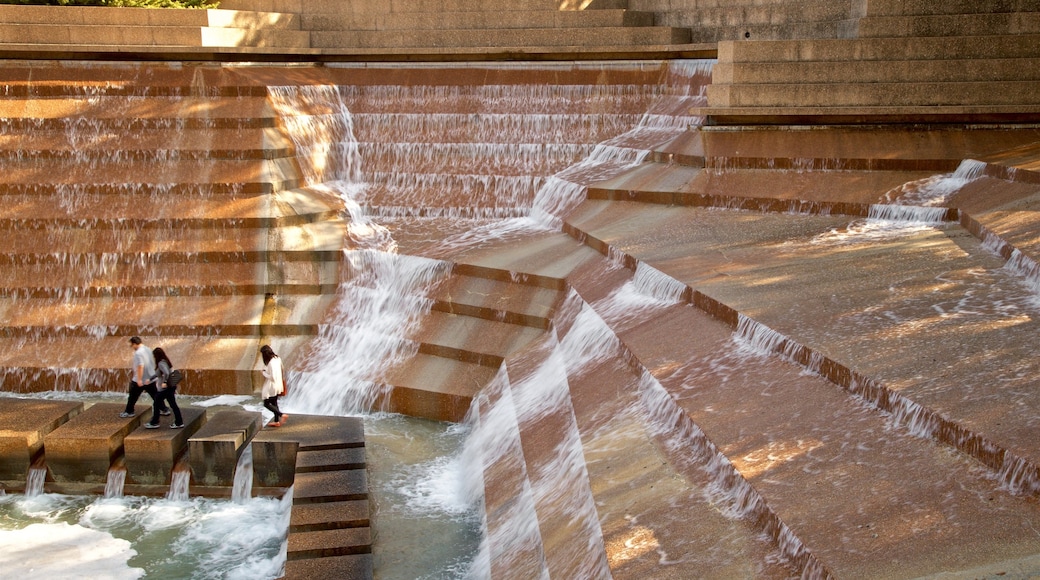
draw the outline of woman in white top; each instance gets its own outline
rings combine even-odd
[[[263,345],[260,350],[264,364],[263,373],[265,380],[261,393],[264,407],[271,411],[274,415],[273,421],[267,426],[274,427],[281,427],[289,416],[281,412],[278,405],[278,397],[284,393],[284,381],[281,360],[269,345]]]

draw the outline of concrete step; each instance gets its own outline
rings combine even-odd
[[[469,409],[472,397],[491,381],[498,371],[498,365],[482,364],[440,355],[419,352],[403,363],[387,370],[385,383],[393,388],[387,401],[380,401],[376,408],[384,408],[389,411],[441,421],[461,422]]]
[[[796,40],[765,42],[719,42],[719,63],[774,62],[832,62],[930,60],[993,59],[1032,58],[1040,57],[1040,35],[1002,35],[998,36],[938,38],[887,38],[812,40]]]
[[[106,336],[97,338],[67,337],[61,339],[0,338],[0,344],[8,350],[0,358],[0,372],[6,392],[29,393],[59,390],[95,392],[126,392],[129,376],[128,336]],[[257,356],[261,344],[270,343],[277,349],[290,352],[312,338],[291,336],[279,337],[160,336],[141,334],[145,344],[151,347],[162,347],[185,376],[177,392],[184,395],[211,396],[223,394],[253,395],[262,385]]]
[[[267,30],[239,28],[175,26],[157,25],[153,26],[101,25],[0,24],[0,36],[3,40],[2,44],[94,45],[99,46],[157,46],[236,47],[240,46],[294,48],[309,48],[310,35],[307,31],[279,29]]]
[[[210,9],[181,9],[165,8],[161,10],[152,10],[136,8],[81,6],[46,6],[24,5],[20,6],[2,5],[0,9],[0,21],[7,24],[117,26],[177,26],[248,28],[299,29],[299,15],[292,12],[270,12],[247,10]]]
[[[519,0],[512,2],[505,0],[419,0],[391,5],[387,4],[353,3],[346,5],[338,0],[309,0],[308,5],[308,13],[339,13],[343,12],[366,13],[403,13],[414,12],[425,13],[448,12],[492,12],[556,10],[560,8],[560,4],[552,0]],[[222,6],[240,9],[247,6],[251,10],[262,8],[266,11],[277,7],[276,11],[294,11],[284,9],[286,0],[232,0],[228,3],[222,2]],[[288,6],[298,6],[289,1]]]
[[[665,45],[690,43],[689,30],[658,27],[599,27],[565,29],[555,28],[525,29],[418,30],[358,31],[326,32],[316,31],[311,33],[311,46],[318,48],[368,48],[391,47],[401,48],[438,47],[547,47],[644,45]]]
[[[455,352],[454,356],[462,360],[466,360],[472,357],[474,361],[488,359],[501,359],[523,348],[543,333],[544,329],[493,320],[432,310],[424,318],[419,329],[404,338],[419,342],[429,349],[423,351],[431,353],[441,349]]]
[[[681,3],[668,0],[632,0],[629,4],[630,9],[638,11],[653,11],[656,15],[655,23],[659,26],[683,27],[692,29],[691,42],[696,43],[724,40],[772,40],[798,38],[827,38],[850,37],[854,35],[855,20],[851,17],[851,2],[829,2],[817,0],[789,2],[770,2],[766,1],[744,2],[737,1],[721,3],[714,0],[710,2],[686,1]]]
[[[899,16],[922,15],[959,14],[978,14],[1040,11],[1040,1],[1034,0],[954,0],[938,3],[927,0],[872,0],[866,4],[866,16]]]
[[[545,330],[549,328],[549,321],[562,296],[559,291],[472,275],[463,275],[455,274],[439,285],[431,294],[431,298],[435,301],[433,309],[491,320],[500,320]]]
[[[851,31],[854,27],[856,21],[847,20],[827,22],[799,22],[779,24],[753,24],[715,27],[691,28],[690,43],[709,43],[730,40],[742,41],[753,40],[782,40],[796,38],[812,38],[816,39],[845,38],[854,36]]]
[[[619,10],[562,11],[558,10],[508,10],[449,12],[396,12],[386,15],[358,14],[302,14],[303,28],[315,32],[358,30],[460,30],[483,29],[526,29],[553,28],[564,29],[598,27],[655,26],[654,14],[647,12]]]
[[[866,17],[859,20],[858,29],[860,37],[933,37],[1009,35],[1033,35],[1040,34],[1040,8],[1032,12],[1010,12],[899,16],[878,16]]]
[[[712,72],[713,82],[720,84],[748,85],[753,84],[780,84],[797,79],[801,82],[814,83],[848,83],[849,79],[855,79],[858,83],[883,82],[893,83],[897,82],[912,83],[1028,81],[1040,80],[1040,58],[1016,58],[1012,59],[981,59],[931,60],[923,63],[916,60],[894,61],[851,61],[839,67],[828,61],[811,62],[807,61],[770,63],[720,63],[715,65]]]
[[[68,337],[130,336],[152,333],[168,336],[211,336],[316,335],[325,310],[332,299],[322,296],[280,296],[279,305],[285,314],[276,321],[265,319],[265,308],[269,308],[264,296],[240,294],[226,296],[142,297],[116,302],[79,298],[64,300],[0,298],[0,311],[8,322],[0,331],[0,336],[58,339]]]
[[[741,85],[715,85],[708,87],[708,102],[712,107],[781,107],[794,102],[804,107],[855,107],[859,106],[890,107],[965,106],[1040,106],[1040,81],[1004,81],[1000,91],[993,91],[990,82],[917,82],[895,83],[889,82],[867,83],[800,83]]]
[[[489,111],[476,116],[472,113],[458,112],[431,113],[399,112],[375,113],[359,99],[350,102],[355,134],[359,140],[371,143],[406,143],[416,146],[427,143],[438,144],[471,143],[494,144],[553,144],[598,143],[616,135],[637,124],[640,118],[639,114],[628,112],[617,103],[601,103],[611,111],[600,114],[591,106],[586,111],[576,110],[547,113],[529,113],[519,117],[515,114]],[[561,93],[558,98],[545,100],[548,107],[558,106],[566,97]],[[588,96],[587,100],[602,101],[606,99]],[[618,101],[624,100],[623,95],[618,95]],[[579,103],[571,103],[573,109]]]

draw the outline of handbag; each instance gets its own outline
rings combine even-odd
[[[181,381],[183,376],[180,370],[174,370],[168,375],[166,383],[166,388],[176,388]]]

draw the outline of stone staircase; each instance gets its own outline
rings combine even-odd
[[[0,6],[0,53],[16,57],[59,53],[68,54],[130,53],[140,58],[168,58],[173,54],[186,59],[291,58],[295,59],[359,57],[379,55],[396,59],[464,53],[474,58],[500,58],[511,53],[533,57],[550,53],[567,53],[591,55],[706,50],[710,47],[690,47],[690,34],[686,28],[657,25],[653,13],[628,10],[605,3],[602,9],[577,10],[546,0],[527,0],[521,3],[487,0],[477,3],[462,3],[443,0],[415,3],[406,6],[325,0],[301,4],[282,0],[228,0],[218,9],[145,9],[74,6]]]
[[[1037,80],[1040,12],[1034,2],[1019,3],[1012,7],[1002,2],[932,4],[871,1],[858,25],[858,39],[788,40],[761,43],[719,42],[719,59],[708,94],[708,107],[702,112],[710,117],[709,123],[725,124],[747,122],[798,123],[810,115],[822,122],[862,122],[867,118],[882,122],[949,121],[999,122],[1010,119],[1024,121],[1035,118],[1040,109]]]

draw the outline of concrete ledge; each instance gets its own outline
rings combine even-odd
[[[98,403],[83,411],[61,426],[45,436],[45,456],[48,468],[56,483],[104,483],[114,459],[123,452],[124,438],[140,424],[146,412],[152,407],[139,404],[136,408],[137,414],[131,418],[118,417],[126,405],[114,403]]]
[[[232,486],[234,482],[234,473],[239,459],[245,447],[262,427],[262,414],[243,411],[218,411],[206,423],[188,442],[189,461],[194,483],[203,486]]]
[[[64,401],[46,401],[26,399],[5,398],[0,413],[0,459],[0,480],[25,480],[30,466],[43,453],[45,436],[83,411],[83,403]]]
[[[127,483],[150,485],[170,484],[172,470],[187,446],[189,438],[206,423],[206,410],[184,406],[181,410],[185,425],[183,429],[174,430],[169,428],[170,424],[162,424],[159,429],[146,429],[142,425],[124,439],[124,456],[127,468]]]

